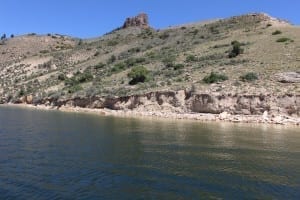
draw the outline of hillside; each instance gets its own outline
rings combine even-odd
[[[288,95],[295,97],[294,103],[286,105],[294,110],[291,114],[299,116],[300,108],[300,28],[283,21],[264,14],[249,14],[230,18],[190,24],[156,30],[149,25],[147,15],[140,15],[134,18],[128,18],[123,26],[99,38],[85,40],[52,34],[42,35],[31,34],[2,40],[0,47],[0,102],[5,103],[20,103],[24,102],[37,104],[44,103],[50,99],[52,103],[61,100],[81,98],[118,98],[157,92],[179,91],[184,90],[186,94],[206,94],[219,96],[252,95],[257,96],[262,95],[275,97]],[[246,113],[244,110],[241,114],[261,114],[265,110],[251,111],[251,105]],[[228,111],[234,114],[234,108],[226,109],[214,109],[214,113]],[[82,107],[94,107],[85,103]],[[108,108],[117,108],[112,105]]]

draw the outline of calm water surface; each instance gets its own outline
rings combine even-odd
[[[57,112],[53,111],[39,111],[8,107],[0,107],[0,199],[300,199],[300,129],[296,127],[291,128],[278,126],[204,123],[171,120],[129,119]]]

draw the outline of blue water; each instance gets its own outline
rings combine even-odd
[[[300,199],[300,127],[286,127],[280,126],[190,122],[177,120],[135,119],[97,116],[84,114],[76,114],[51,111],[40,111],[8,107],[0,107],[0,199]]]

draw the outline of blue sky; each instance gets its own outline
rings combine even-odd
[[[297,25],[300,25],[300,0],[205,0],[139,0],[43,0],[1,0],[0,25],[0,34],[6,33],[8,35],[13,34],[18,35],[33,32],[41,34],[52,33],[59,33],[84,38],[94,37],[99,36],[117,27],[122,25],[126,17],[133,16],[141,12],[146,12],[149,16],[151,25],[156,28],[164,28],[173,25],[218,18],[222,18],[252,12],[265,12],[275,17],[286,19]]]

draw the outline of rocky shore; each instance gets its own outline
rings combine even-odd
[[[233,94],[199,94],[182,90],[180,91],[167,91],[151,92],[146,94],[121,97],[85,97],[63,98],[53,98],[37,99],[31,96],[24,97],[10,106],[17,104],[32,108],[47,110],[52,109],[68,112],[75,112],[92,113],[106,115],[133,117],[153,117],[207,121],[223,121],[230,122],[282,124],[300,125],[300,95],[294,95],[288,94],[284,95],[258,94],[249,95]]]

